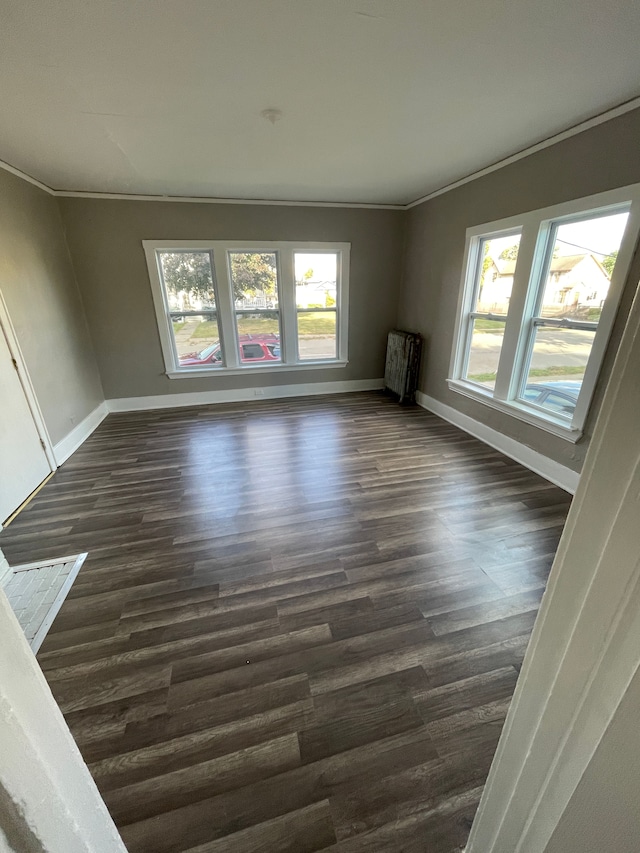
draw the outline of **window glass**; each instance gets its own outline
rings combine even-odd
[[[158,251],[157,256],[169,310],[169,327],[180,367],[194,368],[219,366],[224,362],[219,331],[213,270],[210,253],[206,251]]]
[[[504,336],[506,316],[508,312],[521,234],[512,232],[506,235],[488,237],[479,239],[477,266],[475,276],[473,309],[469,321],[469,337],[467,358],[464,378],[494,391],[498,367]]]
[[[280,336],[280,318],[277,256],[275,252],[239,252],[229,251],[228,255],[235,310],[236,325],[242,361],[249,359],[262,358],[264,354],[260,346],[260,355],[248,356],[241,349],[248,337],[257,338],[263,343],[278,341]],[[276,361],[281,357],[278,352]]]
[[[575,407],[575,402],[571,393],[565,395],[560,392],[551,391],[544,397],[544,407],[561,414],[571,415]]]
[[[494,389],[506,322],[490,320],[483,318],[472,319],[472,333],[466,372],[467,379],[489,389]]]
[[[300,360],[312,360],[335,359],[337,355],[337,290],[338,258],[337,253],[294,252],[295,270],[297,333],[298,356]]]
[[[480,241],[476,296],[474,312],[507,315],[512,289],[521,235],[512,233],[512,235],[484,238]]]
[[[599,320],[604,302],[608,293],[611,277],[628,218],[628,212],[558,223],[553,230],[553,246],[540,306],[539,316],[547,318],[568,318],[595,322]]]
[[[166,374],[173,380],[197,371],[236,371],[254,368],[286,369],[309,365],[313,361],[343,366],[348,356],[348,302],[350,245],[346,243],[255,242],[219,241],[176,242],[143,240]]]
[[[533,319],[532,343],[525,378],[526,387],[540,382],[551,388],[562,388],[564,397],[560,400],[552,393],[545,395],[539,404],[557,414],[570,416],[575,409],[605,300],[608,294],[611,277],[626,225],[628,212],[585,218],[556,224],[552,229],[551,252],[537,312]]]
[[[503,411],[511,409],[515,416],[572,441],[579,439],[622,291],[633,244],[639,236],[637,208],[640,203],[640,184],[581,199],[467,229],[462,287],[448,387]]]

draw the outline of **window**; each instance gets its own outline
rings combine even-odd
[[[347,357],[349,244],[270,242],[255,244],[214,241],[168,242],[143,241],[148,266],[166,371],[171,378],[191,377],[210,373],[319,368],[346,365]]]
[[[297,331],[298,358],[302,361],[313,360],[320,358],[336,359],[337,328],[338,255],[334,252],[319,253],[298,252],[294,253],[295,262]]]
[[[640,184],[635,186],[468,230],[462,287],[449,384],[452,389],[576,442],[580,436],[637,237],[640,217]]]
[[[468,356],[463,372],[464,377],[469,381],[483,383],[486,387],[494,388],[511,294],[520,238],[519,231],[495,237],[482,237],[478,242],[475,262],[473,308],[467,317],[469,342]]]

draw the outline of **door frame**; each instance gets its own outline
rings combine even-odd
[[[3,334],[5,339],[27,402],[28,406],[45,454],[51,472],[57,471],[57,466],[52,442],[43,417],[19,342],[1,288],[0,290],[0,334]]]
[[[632,683],[640,676],[640,562],[638,555],[638,497],[640,493],[640,392],[636,381],[640,367],[640,286],[630,311],[585,460],[582,474],[566,523],[503,730],[465,853],[544,853]],[[616,758],[609,753],[608,772],[616,772]],[[602,816],[593,813],[594,824]]]

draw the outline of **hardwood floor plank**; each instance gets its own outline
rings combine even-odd
[[[171,665],[160,665],[143,668],[133,666],[126,674],[109,679],[104,679],[100,675],[92,679],[76,678],[50,682],[50,687],[63,713],[91,708],[169,686],[171,675]]]
[[[107,790],[128,785],[244,749],[286,734],[295,733],[309,724],[313,715],[313,700],[309,697],[288,705],[281,705],[263,710],[255,714],[215,725],[216,717],[209,717],[207,723],[214,723],[214,728],[201,728],[184,735],[170,739],[164,738],[151,745],[96,761],[91,764],[91,771],[101,790]]]
[[[422,811],[386,824],[378,829],[357,835],[324,849],[323,853],[422,853],[434,851],[441,853],[459,853],[467,839],[482,791],[482,785],[473,789],[440,801],[430,810]]]
[[[235,692],[230,692],[215,698],[180,707],[173,713],[167,712],[148,721],[133,722],[127,726],[125,738],[129,749],[162,742],[186,733],[194,732],[224,723],[233,722],[240,724],[245,717],[256,714],[266,714],[272,709],[310,697],[310,687],[307,675],[303,673],[260,684],[255,684]]]
[[[131,823],[211,797],[221,792],[230,791],[293,768],[300,765],[300,750],[296,733],[290,733],[277,738],[205,761],[198,760],[189,766],[160,774],[146,780],[129,784],[104,793],[104,799],[114,819],[123,824]]]
[[[347,688],[314,697],[313,722],[300,733],[300,749],[302,760],[306,763],[377,740],[421,726],[422,720],[409,691],[401,687],[391,679],[381,679],[370,683]]]
[[[123,828],[123,837],[130,851],[143,851],[147,853],[172,853],[205,843],[266,821],[283,814],[321,801],[349,788],[366,784],[374,777],[435,758],[432,740],[424,728],[411,733],[389,738],[349,750],[219,796],[175,810]]]
[[[226,837],[191,849],[188,853],[232,853],[241,849],[245,853],[268,853],[276,850],[282,853],[312,853],[336,841],[329,804],[326,800],[270,820]]]

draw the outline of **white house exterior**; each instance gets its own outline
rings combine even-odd
[[[605,270],[595,256],[589,253],[559,256],[552,259],[543,301],[544,314],[562,314],[580,307],[591,308],[600,308],[607,295],[610,281]],[[499,260],[492,260],[481,279],[477,311],[507,314],[516,262],[512,260]]]

